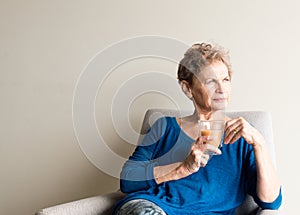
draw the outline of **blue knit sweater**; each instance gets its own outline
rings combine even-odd
[[[121,205],[130,200],[142,198],[153,202],[162,208],[168,215],[189,214],[203,214],[207,215],[214,214],[235,214],[235,210],[244,200],[247,194],[252,195],[259,206],[264,209],[277,209],[281,204],[282,197],[280,190],[276,201],[268,203],[263,202],[256,196],[256,167],[252,145],[247,144],[243,138],[241,138],[233,144],[223,145],[221,149],[222,155],[213,156],[205,167],[187,177],[177,180],[157,184],[154,178],[153,169],[156,165],[165,165],[183,161],[189,153],[191,146],[195,141],[186,134],[180,127],[174,117],[163,117],[156,121],[133,154],[125,164],[121,173],[121,178],[120,183],[122,192],[129,194],[124,198],[118,202],[115,208],[115,213]]]

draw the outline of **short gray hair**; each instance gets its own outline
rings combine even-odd
[[[179,83],[183,80],[187,81],[192,87],[193,81],[193,77],[201,72],[204,68],[208,66],[215,61],[221,61],[227,66],[230,78],[232,74],[232,70],[230,61],[229,52],[222,47],[216,44],[210,43],[198,43],[193,45],[185,52],[184,57],[180,62],[178,68],[178,72],[177,72]]]

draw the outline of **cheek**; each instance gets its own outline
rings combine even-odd
[[[213,88],[207,88],[205,89],[208,99],[211,99],[213,96],[215,92],[215,89]]]
[[[231,92],[231,84],[224,84],[223,87],[223,91],[226,95],[227,93],[227,96],[230,96]]]
[[[196,87],[198,88],[194,88],[193,92],[192,92],[194,100],[198,107],[199,107],[204,110],[210,111],[211,109],[210,105],[211,101],[211,95],[206,91],[208,90],[201,87]]]
[[[208,98],[210,94],[207,89],[200,85],[199,85],[195,87],[193,91],[195,97],[199,100],[206,100],[207,98],[207,96]]]

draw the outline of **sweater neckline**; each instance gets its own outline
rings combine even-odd
[[[177,129],[178,129],[180,133],[181,133],[190,140],[194,142],[197,141],[191,137],[181,128],[176,119],[176,117],[171,117],[171,118],[173,122],[173,124],[176,128]]]

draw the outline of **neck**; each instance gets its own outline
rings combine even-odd
[[[202,120],[209,120],[213,119],[218,120],[225,120],[226,118],[226,117],[223,110],[206,111],[202,111],[197,109],[195,109],[192,115],[192,117],[195,121]]]
[[[194,118],[198,120],[196,121],[201,120],[207,120],[211,119],[213,113],[214,112],[210,110],[208,111],[209,110],[204,110],[196,107],[193,114]]]
[[[200,112],[199,112],[195,109],[192,115],[191,115],[187,117],[186,116],[186,121],[196,123],[198,123],[198,120],[207,120],[211,119],[212,113],[214,112],[208,112],[210,113],[204,112],[206,113]]]

